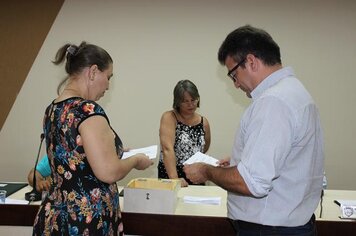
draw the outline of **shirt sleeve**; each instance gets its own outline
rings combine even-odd
[[[79,105],[75,112],[76,113],[75,115],[79,121],[76,127],[77,129],[78,135],[79,133],[79,127],[81,123],[90,117],[98,115],[103,116],[107,121],[110,126],[110,124],[109,120],[104,110],[100,105],[93,101],[89,100],[83,100]]]
[[[242,140],[244,147],[241,156],[241,160],[237,166],[239,172],[245,181],[251,193],[256,197],[265,197],[273,187],[272,181],[278,178],[280,174],[280,170],[291,149],[293,133],[294,120],[292,111],[284,102],[277,98],[273,97],[267,97],[262,99],[252,106],[250,111],[244,116],[241,124]]]
[[[36,169],[43,177],[47,177],[51,175],[51,171],[49,162],[48,157],[47,155],[44,155],[38,164],[37,163]]]

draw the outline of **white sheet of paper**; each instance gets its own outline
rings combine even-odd
[[[201,162],[215,166],[218,166],[218,160],[208,155],[204,154],[200,152],[198,152],[196,153],[183,163],[184,164],[191,164],[199,162]]]
[[[336,204],[343,206],[341,205],[346,206],[356,206],[356,200],[334,200],[338,203]]]
[[[25,205],[29,203],[29,201],[25,200],[21,200],[6,198],[5,200],[5,204],[18,204]]]
[[[125,159],[136,154],[140,153],[144,153],[145,155],[149,156],[149,159],[153,159],[157,157],[157,149],[158,149],[157,145],[151,145],[153,146],[143,147],[145,148],[132,149],[127,152],[124,152],[122,158],[123,159]]]
[[[195,204],[201,204],[216,205],[220,205],[221,203],[221,197],[204,197],[188,196],[184,196],[183,199],[184,203]]]

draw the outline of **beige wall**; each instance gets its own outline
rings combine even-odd
[[[56,86],[64,76],[62,67],[55,67],[50,62],[59,47],[68,42],[79,43],[83,40],[100,45],[110,52],[115,62],[114,71],[110,91],[105,98],[99,101],[103,105],[111,120],[112,125],[124,141],[125,145],[131,147],[140,147],[158,143],[159,120],[162,112],[171,108],[173,87],[179,79],[191,79],[198,86],[202,99],[200,112],[209,119],[212,131],[212,143],[209,154],[218,158],[230,155],[234,133],[244,110],[250,102],[241,91],[236,91],[230,80],[226,78],[226,69],[220,66],[217,60],[217,50],[227,33],[238,27],[247,23],[266,29],[280,45],[284,64],[292,66],[300,79],[311,93],[319,107],[325,136],[325,163],[330,189],[356,189],[356,176],[354,158],[356,151],[354,118],[356,114],[354,102],[356,98],[354,72],[356,49],[356,1],[291,1],[281,0],[259,1],[219,1],[205,0],[193,1],[189,0],[173,1],[118,1],[112,0],[103,2],[82,0],[66,0],[36,59],[0,133],[0,180],[23,181],[33,164],[37,151],[44,109],[56,95]],[[123,185],[136,175],[156,177],[156,167],[144,172],[135,171],[122,181]]]

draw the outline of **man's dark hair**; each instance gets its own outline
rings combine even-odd
[[[246,58],[247,54],[252,54],[256,57],[262,60],[265,65],[271,66],[277,64],[281,64],[280,48],[277,44],[267,32],[261,29],[256,28],[249,25],[244,26],[240,27],[230,33],[223,42],[219,49],[218,54],[218,59],[221,64],[225,66],[225,61],[228,56],[232,57],[236,62],[238,62]]]

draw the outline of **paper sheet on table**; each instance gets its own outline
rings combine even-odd
[[[216,205],[220,205],[221,203],[221,197],[202,197],[188,196],[184,196],[183,199],[184,203],[195,204],[201,204]]]
[[[334,200],[334,201],[337,205],[342,206],[342,205],[345,206],[356,206],[356,200]]]
[[[199,162],[201,162],[215,166],[218,166],[218,160],[212,157],[207,155],[200,152],[198,152],[196,153],[183,163],[184,164],[191,164]]]
[[[153,159],[156,158],[157,154],[157,145],[151,145],[153,146],[143,147],[145,148],[132,149],[127,152],[124,152],[122,158],[123,159],[125,159],[129,157],[139,153],[143,153],[150,157],[149,158],[149,159]]]
[[[15,204],[26,205],[30,202],[26,200],[22,200],[14,199],[6,198],[5,200],[5,204]]]

